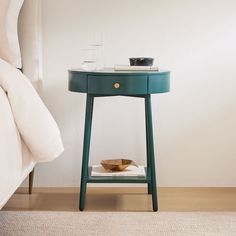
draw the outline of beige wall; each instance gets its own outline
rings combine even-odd
[[[171,93],[153,96],[153,117],[157,160],[158,184],[162,186],[236,186],[236,47],[235,14],[236,2],[232,0],[208,0],[204,1],[190,0],[148,0],[144,1],[136,0],[43,0],[43,79],[46,103],[56,119],[61,129],[65,146],[65,152],[59,159],[51,163],[37,165],[35,184],[39,186],[79,186],[83,137],[83,130],[85,103],[85,95],[72,93],[67,91],[68,69],[80,66],[82,58],[81,51],[86,45],[88,41],[88,35],[94,32],[103,32],[105,36],[106,62],[107,66],[127,63],[130,56],[154,56],[159,67],[171,70]],[[114,98],[100,98],[96,100],[95,105],[91,150],[91,163],[98,163],[102,158],[117,157],[124,157],[136,159],[141,164],[145,164],[145,142],[143,101],[139,99],[118,97]]]

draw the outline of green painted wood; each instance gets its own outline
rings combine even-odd
[[[88,85],[87,78],[87,74],[74,72],[75,71],[71,71],[69,74],[69,81],[68,85],[69,87],[69,91],[85,93],[87,93],[87,83]]]
[[[92,167],[89,167],[89,175],[87,181],[89,183],[147,183],[151,181],[149,177],[148,179],[147,172],[145,177],[127,177],[123,176],[119,177],[115,176],[111,177],[97,177],[91,176]],[[145,172],[147,171],[145,167]]]
[[[151,102],[151,94],[168,92],[170,88],[170,73],[166,71],[155,72],[151,71],[133,72],[135,71],[119,72],[109,69],[110,70],[94,71],[69,70],[69,91],[87,93],[86,110],[84,134],[84,139],[82,163],[80,199],[80,211],[84,210],[87,183],[148,183],[148,193],[152,194],[153,210],[157,211],[158,209],[155,162],[154,151]],[[147,160],[146,177],[91,177],[91,168],[88,167],[89,161],[89,155],[92,120],[94,97],[111,96],[116,96],[118,95],[136,97],[145,99],[145,120],[146,132]],[[120,84],[119,88],[114,87],[115,82]]]
[[[78,70],[69,70],[69,90],[76,92],[87,93],[101,95],[138,95],[142,94],[163,93],[168,92],[170,88],[170,72],[166,71],[124,71],[126,72],[118,71],[114,71],[113,69],[109,69],[98,71],[88,71]],[[120,87],[116,89],[114,86],[115,82],[120,83]]]
[[[85,197],[87,184],[88,174],[89,153],[90,147],[91,130],[92,126],[92,118],[93,110],[94,98],[92,95],[88,94],[87,93],[86,108],[85,122],[84,131],[84,141],[83,148],[82,167],[81,177],[80,192],[80,202],[79,207],[80,211],[84,211]]]
[[[148,130],[149,128],[148,123],[148,119],[147,114],[148,112],[145,100],[144,99],[145,111],[145,119],[146,135],[146,150],[147,166],[147,176],[150,180],[151,176],[151,172],[150,168],[151,164],[150,156],[150,152],[149,135]],[[148,194],[152,194],[152,189],[151,182],[149,182],[148,185]],[[146,100],[146,95],[145,98]]]
[[[161,74],[149,75],[148,90],[147,94],[162,93],[169,92],[170,88],[170,73],[168,72],[164,74]]]
[[[147,76],[139,75],[133,76],[135,75],[122,75],[124,76],[116,75],[112,75],[114,76],[108,75],[89,75],[88,78],[88,93],[95,94],[102,94],[119,95],[142,94],[146,94],[147,92]],[[120,86],[116,88],[115,85],[116,85]]]
[[[154,148],[153,135],[152,118],[151,99],[151,95],[147,95],[147,96],[145,99],[145,106],[147,125],[148,143],[148,152],[150,164],[151,178],[151,189],[152,195],[153,211],[157,211],[158,210],[157,193],[156,180],[155,165]]]

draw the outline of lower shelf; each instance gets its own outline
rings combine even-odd
[[[89,167],[89,175],[87,181],[89,183],[150,183],[150,178],[147,177],[147,171],[146,167],[145,170],[146,176],[144,177],[139,177],[119,176],[112,176],[107,177],[107,176],[100,177],[91,176],[92,167]]]

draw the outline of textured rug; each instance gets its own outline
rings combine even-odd
[[[42,236],[49,236],[53,235],[62,236],[74,236],[72,235],[87,236],[99,235],[104,236],[142,236],[186,236],[196,236],[200,235],[209,236],[236,236],[236,213],[224,212],[213,213],[167,212],[158,212],[160,213],[148,212],[143,213],[141,212],[99,212],[32,212],[0,211],[0,236]]]

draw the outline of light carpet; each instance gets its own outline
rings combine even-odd
[[[190,212],[107,212],[44,212],[4,211],[0,211],[0,235],[3,236],[49,236],[53,235],[62,236],[74,236],[72,235],[87,236],[99,235],[104,236],[142,236],[173,236],[196,236],[200,235],[209,236],[236,236],[236,212],[220,212],[216,213]]]

